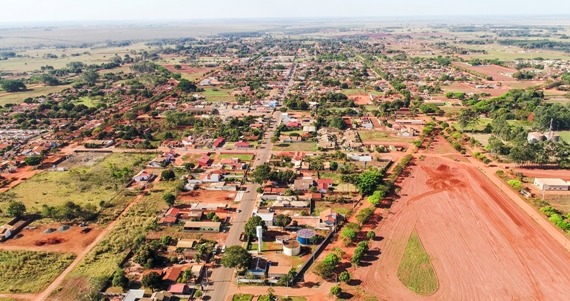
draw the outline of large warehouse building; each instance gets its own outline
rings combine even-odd
[[[540,190],[545,191],[566,191],[570,190],[570,182],[557,178],[535,178],[534,183]]]

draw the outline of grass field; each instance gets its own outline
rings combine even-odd
[[[76,258],[74,254],[42,252],[22,251],[0,251],[0,286],[0,293],[33,293],[41,291],[52,281]]]
[[[79,300],[81,296],[85,296],[89,292],[97,291],[101,288],[103,284],[112,274],[134,245],[135,240],[139,237],[145,236],[153,222],[156,218],[156,214],[167,206],[161,197],[167,192],[174,190],[178,182],[173,181],[169,182],[157,182],[148,195],[143,196],[141,200],[130,209],[121,219],[116,226],[80,263],[66,278],[61,286],[55,293],[54,299],[61,300]]]
[[[204,92],[198,93],[206,98],[206,101],[212,102],[221,101],[234,101],[235,97],[229,94],[233,91],[226,89],[206,89]]]
[[[74,104],[77,105],[82,104],[88,107],[93,107],[97,106],[100,102],[100,101],[94,98],[88,97],[82,97],[75,101],[74,100]]]
[[[366,95],[371,94],[376,96],[378,95],[382,95],[382,92],[380,92],[373,90],[366,90],[366,91],[363,89],[341,89],[342,93],[348,96],[355,95]]]
[[[369,141],[373,142],[409,142],[413,141],[413,137],[392,137],[388,132],[382,131],[370,130],[366,130],[368,131],[358,131],[360,137],[363,143]]]
[[[219,159],[236,158],[240,159],[242,161],[251,161],[254,157],[254,155],[252,154],[220,154]]]
[[[408,242],[401,261],[398,268],[398,277],[406,287],[420,295],[430,295],[436,292],[438,288],[438,280],[430,260],[429,256],[426,252],[416,232],[413,232]]]
[[[119,168],[127,167],[132,169],[132,173],[138,172],[141,166],[150,160],[151,156],[147,155],[113,154],[108,156],[100,162],[90,167],[77,167],[70,170],[61,172],[53,171],[46,171],[38,174],[3,194],[4,199],[7,196],[13,199],[21,201],[26,205],[28,212],[40,211],[43,204],[54,206],[60,205],[68,201],[72,201],[83,205],[89,203],[97,206],[102,199],[107,202],[123,190],[124,183],[111,177],[110,163]],[[8,202],[0,202],[0,209],[4,209]]]
[[[70,87],[69,85],[64,85],[62,86],[29,86],[27,91],[17,92],[7,93],[9,92],[0,91],[0,105],[10,104],[18,104],[23,102],[27,98],[32,98],[44,95],[46,96],[51,93],[56,93]]]

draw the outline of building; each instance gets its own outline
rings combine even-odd
[[[266,274],[268,266],[268,262],[265,258],[259,257],[256,257],[252,258],[251,263],[247,271],[247,273],[248,273],[254,276],[262,277]]]
[[[557,178],[535,178],[534,183],[534,185],[538,187],[540,190],[545,191],[566,191],[570,190],[570,182]]]
[[[221,222],[195,221],[189,221],[184,224],[184,231],[208,232],[220,232],[221,226]]]
[[[311,229],[305,228],[307,229],[302,229],[297,232],[297,241],[303,245],[311,245],[312,243],[312,239],[317,235],[315,231]]]
[[[145,291],[146,290],[136,290],[130,289],[122,300],[123,301],[135,301],[139,300],[144,297]]]
[[[182,283],[178,283],[169,286],[168,291],[169,292],[173,294],[187,295],[191,293],[191,289],[186,284]]]
[[[295,256],[299,255],[301,250],[301,246],[299,242],[295,240],[286,240],[288,241],[283,241],[283,254],[289,256]]]

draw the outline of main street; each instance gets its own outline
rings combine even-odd
[[[241,245],[239,238],[241,234],[244,230],[244,226],[247,221],[252,215],[256,200],[258,184],[251,183],[246,185],[247,190],[240,203],[239,209],[234,218],[225,243],[226,247],[237,245]],[[205,296],[209,296],[211,301],[218,301],[225,300],[228,288],[233,278],[234,269],[220,267],[213,270],[211,280],[214,285],[205,291]],[[277,127],[281,121],[281,112],[275,111],[272,116],[270,126],[266,132],[261,145],[262,149],[259,149],[255,160],[250,169],[252,169],[268,161],[270,158],[272,146],[271,139]],[[296,69],[296,65],[293,67],[287,87],[283,90],[283,96],[286,96],[294,82],[293,77]]]

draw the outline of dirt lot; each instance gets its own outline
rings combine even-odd
[[[88,228],[92,229],[87,233],[81,233],[83,228],[77,226],[73,226],[65,232],[57,231],[62,224],[50,224],[48,225],[43,225],[33,230],[25,229],[20,232],[23,236],[16,239],[10,239],[4,242],[0,243],[0,250],[26,250],[37,251],[66,252],[79,253],[94,240],[101,231],[97,226],[91,225]],[[49,228],[57,229],[54,233],[47,234],[43,231]]]
[[[519,172],[523,173],[525,177],[532,178],[560,178],[569,181],[570,179],[570,170],[562,169],[545,169],[531,168],[533,169],[527,168],[516,168],[514,172]]]
[[[570,263],[570,254],[516,204],[509,199],[474,167],[439,158],[428,158],[423,161],[417,161],[410,176],[403,183],[402,198],[396,201],[380,225],[379,234],[385,239],[373,243],[371,249],[379,247],[382,255],[370,267],[359,270],[354,276],[363,279],[363,288],[386,300],[410,300],[419,298],[398,280],[397,271],[406,243],[412,231],[416,230],[433,264],[439,283],[439,290],[425,300],[561,300],[570,293],[570,273],[565,269]]]
[[[179,198],[180,204],[189,203],[193,203],[197,202],[204,203],[224,203],[233,204],[237,191],[218,191],[198,190],[195,191],[187,192],[180,194]]]

